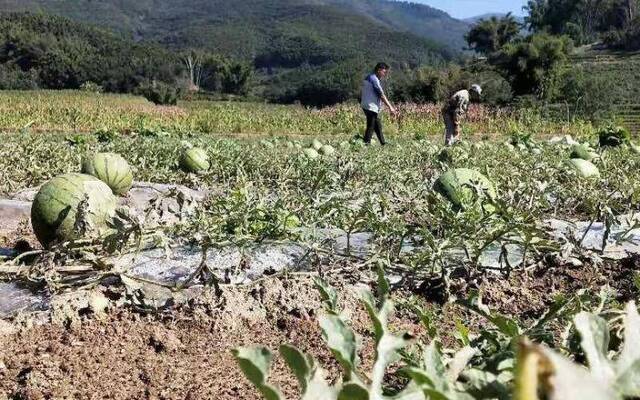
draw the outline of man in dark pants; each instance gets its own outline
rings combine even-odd
[[[380,118],[380,113],[382,110],[382,102],[386,105],[392,114],[396,115],[396,110],[390,103],[387,98],[381,85],[380,80],[386,77],[390,68],[386,63],[380,63],[376,65],[373,73],[368,75],[363,82],[361,96],[361,105],[366,117],[367,125],[364,138],[365,144],[370,145],[374,130],[381,145],[385,145],[385,139],[382,130],[382,126]]]

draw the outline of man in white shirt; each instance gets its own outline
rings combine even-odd
[[[471,100],[479,101],[482,91],[481,85],[473,84],[469,90],[461,90],[455,93],[443,107],[442,112],[445,124],[445,145],[449,146],[458,141],[461,133],[461,128],[460,126],[461,120],[466,114]]]
[[[386,77],[390,68],[386,63],[380,63],[376,65],[373,73],[368,75],[363,82],[361,94],[361,106],[366,116],[367,124],[364,140],[367,145],[370,145],[374,130],[381,145],[385,145],[385,139],[382,130],[382,126],[379,113],[380,114],[382,110],[382,102],[386,105],[393,115],[396,111],[387,98],[382,87],[380,80]]]

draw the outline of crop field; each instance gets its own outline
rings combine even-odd
[[[225,134],[311,135],[315,136],[355,134],[362,130],[362,113],[355,104],[338,105],[318,111],[300,106],[290,106],[255,103],[192,101],[179,103],[176,107],[168,106],[158,107],[140,97],[70,91],[42,91],[22,92],[2,91],[0,95],[0,130],[14,132],[26,130],[36,132],[92,132],[104,128],[124,132],[152,130],[162,130],[171,132]],[[546,121],[528,112],[493,111],[484,107],[474,107],[469,116],[467,129],[470,134],[494,136],[504,132],[533,130],[540,135],[570,134],[575,136],[590,132],[594,129],[588,124],[575,123],[565,124]],[[404,136],[425,135],[441,136],[443,130],[439,106],[407,104],[400,107],[402,118],[386,121],[388,133]]]
[[[466,141],[443,149],[438,106],[401,106],[402,118],[387,122],[390,145],[364,146],[357,137],[364,122],[355,104],[316,111],[296,106],[232,103],[186,102],[174,107],[158,107],[134,97],[64,92],[5,92],[0,94],[0,197],[9,203],[42,208],[37,188],[56,177],[83,172],[88,155],[114,152],[128,164],[135,183],[118,197],[118,204],[135,204],[128,210],[120,206],[105,232],[47,243],[28,215],[13,229],[0,229],[0,399],[82,398],[219,399],[554,399],[640,399],[640,320],[635,303],[640,289],[639,212],[640,192],[640,149],[619,130],[600,130],[586,122],[558,123],[523,113],[475,108],[465,126]],[[84,215],[98,214],[89,190],[58,218],[74,215],[73,234],[93,228]],[[140,181],[172,186],[160,196],[139,200]],[[127,180],[111,176],[104,160],[107,178],[101,177],[97,161],[92,174],[109,185]],[[52,195],[52,202],[64,202],[71,185]],[[1,301],[16,286],[14,303]],[[138,215],[133,209],[138,202],[148,202]]]

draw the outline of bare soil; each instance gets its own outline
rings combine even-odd
[[[16,333],[0,334],[0,399],[95,399],[260,399],[239,371],[230,351],[235,346],[261,344],[275,351],[281,343],[290,343],[315,356],[328,371],[329,379],[338,379],[339,368],[324,345],[316,318],[323,307],[310,277],[303,276],[274,277],[246,287],[225,288],[220,296],[210,294],[178,309],[159,314],[145,315],[124,309],[112,310],[107,316],[85,316],[81,323],[64,326],[51,324],[21,329]],[[631,277],[638,267],[638,258],[601,267],[587,266],[575,267],[542,265],[504,277],[488,275],[471,284],[459,285],[457,296],[464,297],[470,289],[480,289],[487,304],[494,309],[524,321],[538,318],[557,294],[571,295],[579,289],[597,290],[606,282],[616,287],[621,302],[639,295]],[[331,282],[340,291],[341,307],[353,327],[363,338],[361,356],[365,368],[371,364],[373,353],[369,319],[359,303],[357,286],[344,283],[344,277],[334,277]],[[451,333],[457,318],[468,326],[476,328],[484,323],[455,304],[430,302],[423,292],[417,299],[435,314],[446,345],[456,345]],[[281,388],[287,398],[297,398],[297,383],[276,355],[271,381]],[[392,322],[394,330],[411,332],[421,338],[425,333],[415,316],[401,308]],[[417,294],[397,293],[399,299],[414,298]]]

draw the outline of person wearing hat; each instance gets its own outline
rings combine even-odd
[[[461,129],[460,124],[462,119],[467,113],[470,100],[479,101],[482,91],[481,85],[473,84],[469,90],[461,90],[455,93],[444,106],[442,112],[445,124],[445,145],[450,146],[459,140]]]

